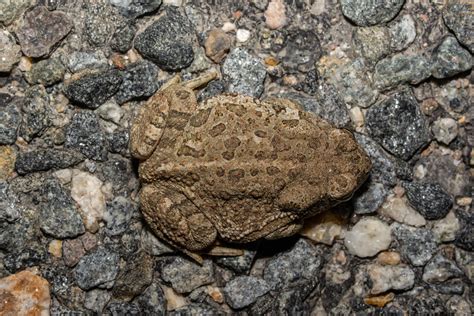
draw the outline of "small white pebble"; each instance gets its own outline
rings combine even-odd
[[[245,29],[238,29],[236,34],[237,40],[237,41],[242,42],[246,42],[250,37],[251,32]]]
[[[374,217],[367,217],[361,219],[352,229],[352,230],[346,233],[344,243],[349,252],[359,257],[371,257],[383,250],[385,250],[390,246],[391,240],[391,229],[386,223]]]
[[[234,23],[229,22],[225,22],[223,26],[222,25],[222,30],[227,33],[230,32],[235,31],[236,29],[236,27]]]

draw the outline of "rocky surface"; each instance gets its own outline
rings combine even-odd
[[[414,1],[392,0],[291,1],[61,0],[0,0],[0,314],[30,314],[73,315],[471,315],[473,311],[474,251],[474,218],[472,214],[473,134],[473,16],[470,1]],[[247,245],[219,245],[244,250],[220,258],[202,253],[202,265],[151,233],[139,209],[137,161],[131,159],[128,146],[131,122],[143,105],[166,81],[178,74],[186,81],[213,70],[220,72],[217,79],[196,90],[198,101],[223,93],[239,93],[262,99],[275,96],[288,98],[335,125],[352,131],[373,162],[370,176],[351,199],[306,221],[298,235],[273,241],[263,240]]]

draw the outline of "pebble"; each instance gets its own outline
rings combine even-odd
[[[437,249],[436,239],[432,231],[428,229],[421,228],[417,228],[401,224],[395,222],[391,226],[393,235],[399,243],[399,250],[402,256],[410,261],[411,264],[415,266],[424,266],[431,258]]]
[[[21,214],[20,212],[21,210],[13,196],[9,190],[9,186],[6,181],[0,180],[0,222],[7,222],[11,223],[15,221],[19,218]]]
[[[420,227],[426,225],[426,221],[424,217],[413,209],[407,202],[405,198],[398,197],[391,194],[379,210],[379,213],[384,216],[386,216],[400,223],[406,224],[411,226]]]
[[[389,53],[390,47],[390,36],[387,28],[385,27],[373,26],[375,27],[365,27],[355,28],[352,35],[352,40],[356,50],[359,55],[363,57],[367,60],[369,64],[375,63],[383,57]]]
[[[286,11],[285,2],[282,0],[271,0],[268,5],[264,13],[265,21],[267,27],[273,30],[279,29],[286,25],[287,23]]]
[[[446,303],[448,311],[448,314],[457,316],[468,315],[472,315],[472,309],[470,303],[460,296],[458,295],[453,295]]]
[[[143,230],[141,234],[141,239],[140,239],[143,249],[147,249],[145,250],[152,255],[157,256],[164,254],[173,253],[174,249],[171,248],[158,239],[154,234],[147,230]]]
[[[356,192],[352,199],[355,214],[369,214],[377,211],[384,202],[388,194],[386,189],[383,184],[372,181],[368,181],[365,185]]]
[[[237,273],[242,274],[248,272],[251,268],[257,251],[253,250],[243,249],[243,255],[235,256],[231,256],[217,257],[214,261],[221,266],[231,269]]]
[[[65,67],[59,59],[55,58],[49,58],[51,59],[42,60],[38,62],[33,64],[30,71],[25,76],[27,80],[30,84],[41,84],[45,86],[49,86],[58,82],[62,80],[66,70]]]
[[[177,292],[181,294],[184,293],[188,293],[201,286],[214,282],[214,268],[212,262],[209,260],[205,260],[203,264],[199,265],[193,262],[187,260],[181,257],[177,257],[171,262],[163,267],[161,276],[164,281],[171,283],[172,288]]]
[[[6,180],[12,176],[14,171],[16,157],[16,153],[12,147],[10,146],[0,146],[0,181],[5,180]]]
[[[16,159],[15,168],[19,174],[25,174],[33,172],[44,171],[52,169],[64,169],[75,165],[84,160],[84,157],[79,153],[69,149],[63,149],[50,148],[46,149],[39,149],[26,152],[19,152]]]
[[[153,12],[157,10],[162,4],[162,0],[109,0],[110,4],[111,4],[119,9],[119,12],[128,18],[132,19],[132,20],[145,14]]]
[[[119,124],[121,119],[123,116],[125,111],[116,103],[112,101],[108,101],[99,107],[95,112],[104,120],[112,122],[116,124]],[[111,145],[117,145],[110,142],[108,143]]]
[[[410,84],[417,84],[431,76],[431,63],[427,58],[421,55],[417,55],[409,56],[401,54],[399,54],[383,59],[375,65],[374,81],[377,88],[382,89],[393,88],[401,84],[409,83]]]
[[[382,265],[372,264],[367,267],[368,272],[372,285],[370,292],[372,294],[380,294],[387,291],[392,290],[407,290],[413,287],[415,282],[415,274],[413,270],[408,266],[402,265]]]
[[[370,136],[383,146],[387,150],[396,156],[405,160],[409,160],[419,148],[427,144],[430,138],[430,134],[427,120],[421,112],[418,104],[415,98],[409,92],[399,92],[369,109],[366,114],[366,123]]]
[[[133,44],[133,40],[137,31],[135,25],[129,22],[122,21],[116,28],[114,33],[111,39],[109,44],[112,49],[120,53],[125,53],[131,49]]]
[[[341,8],[344,15],[356,24],[360,26],[366,26],[379,24],[387,22],[393,19],[398,13],[402,7],[405,1],[403,0],[378,1],[368,0],[341,0]]]
[[[116,253],[102,246],[86,256],[83,256],[77,265],[74,269],[74,276],[79,287],[84,290],[89,290],[96,287],[105,288],[110,288],[115,280],[119,270],[119,262],[120,256]]]
[[[381,308],[392,301],[395,297],[395,294],[390,292],[386,294],[374,296],[365,297],[364,299],[364,303],[368,305],[370,305]]]
[[[166,315],[166,307],[167,303],[166,298],[163,291],[161,287],[158,283],[155,282],[146,288],[146,290],[134,299],[133,302],[138,305],[142,313],[146,315]]]
[[[4,93],[0,93],[0,145],[8,145],[13,144],[16,140],[19,127],[21,120],[21,113],[19,110],[19,105],[17,101],[12,101],[13,97],[11,95]]]
[[[91,232],[96,232],[99,227],[99,221],[103,219],[106,208],[105,198],[101,190],[102,182],[95,176],[86,172],[75,170],[73,172],[73,177],[71,183],[71,196],[78,204],[87,230]]]
[[[40,189],[37,199],[38,209],[41,215],[41,220],[40,227],[43,232],[58,239],[72,238],[84,233],[85,231],[83,222],[74,201],[57,180],[46,180]]]
[[[434,283],[441,283],[447,281],[448,279],[455,278],[463,276],[463,272],[458,268],[455,262],[449,259],[448,259],[439,253],[431,259],[424,268],[422,277],[423,281],[433,284]]]
[[[172,316],[193,315],[223,315],[227,314],[225,312],[218,309],[205,304],[200,304],[192,303],[172,310],[167,313],[168,316]]]
[[[472,220],[470,220],[462,225],[461,229],[458,232],[456,236],[455,242],[456,246],[469,251],[474,251],[474,224]]]
[[[50,294],[50,287],[47,280],[28,270],[25,270],[0,279],[1,310],[0,310],[3,315],[48,315],[49,313],[51,299]]]
[[[474,39],[472,31],[472,26],[474,22],[474,18],[472,14],[466,12],[471,12],[472,8],[472,4],[468,2],[456,1],[452,2],[448,2],[444,7],[442,12],[444,21],[447,27],[452,31],[453,31],[459,41],[471,51],[471,53],[474,53]]]
[[[137,205],[133,204],[130,200],[122,196],[116,196],[112,201],[108,202],[103,218],[106,224],[106,233],[110,236],[115,236],[124,233],[128,228],[133,215],[137,210]]]
[[[52,124],[52,110],[49,101],[49,97],[44,87],[40,85],[29,87],[25,94],[25,98],[21,99],[20,102],[23,114],[23,119],[20,127],[19,134],[25,141],[29,142],[34,138],[42,135],[45,130]]]
[[[471,282],[473,282],[474,278],[474,253],[471,251],[466,251],[462,249],[456,247],[455,252],[455,259],[456,263],[463,271],[466,276],[469,280]]]
[[[359,257],[371,257],[383,250],[385,250],[389,247],[392,240],[390,230],[390,226],[375,217],[364,217],[349,231],[345,235],[344,243],[349,252]]]
[[[191,22],[175,7],[167,7],[164,14],[150,26],[136,36],[135,41],[135,47],[141,55],[157,64],[161,69],[172,71],[177,71],[187,67],[191,64],[194,58],[193,41],[194,28]]]
[[[382,265],[392,265],[394,266],[399,264],[401,260],[400,254],[398,252],[392,251],[386,251],[379,253],[379,255],[377,257],[377,263],[381,264]]]
[[[84,17],[82,21],[81,29],[83,36],[92,47],[101,47],[106,45],[109,41],[117,26],[123,18],[123,17],[119,15],[116,9],[109,4],[109,0],[93,0],[84,5],[83,13]]]
[[[412,16],[408,14],[405,14],[395,20],[388,25],[391,41],[391,49],[395,51],[401,51],[408,47],[412,43],[413,43],[417,35],[415,22]]]
[[[248,306],[253,303],[261,296],[265,294],[270,291],[270,288],[266,282],[266,281],[260,278],[252,276],[237,276],[226,284],[224,288],[224,292],[226,297],[226,301],[232,308],[237,309],[241,309]]]
[[[426,219],[431,220],[436,220],[445,217],[449,211],[453,203],[451,196],[437,183],[431,183],[414,182],[410,183],[405,183],[404,186],[408,200],[413,207]]]
[[[113,297],[122,300],[129,301],[143,292],[153,281],[154,263],[153,258],[141,250],[140,252],[132,254],[128,259],[124,267],[121,267],[120,271],[117,275],[113,289]]]
[[[157,78],[159,70],[157,66],[150,62],[146,61],[142,61],[127,66],[123,73],[123,80],[115,97],[118,104],[123,104],[131,100],[141,99],[145,99],[155,93],[159,86]]]
[[[247,42],[249,39],[251,35],[251,33],[249,30],[243,29],[237,29],[236,36],[237,41],[241,43]]]
[[[328,245],[332,245],[337,238],[342,238],[344,234],[344,226],[347,221],[342,214],[336,213],[338,212],[327,211],[312,217],[305,220],[303,229],[299,233],[304,236],[317,243],[322,243]]]
[[[84,303],[84,307],[99,314],[102,313],[107,304],[110,300],[112,296],[113,295],[109,292],[104,290],[98,289],[94,289],[87,291],[85,294]]]
[[[21,50],[20,46],[16,44],[15,37],[6,30],[0,30],[0,73],[5,72],[10,72],[14,65],[19,62],[21,55]]]
[[[58,11],[49,11],[45,6],[38,6],[25,13],[21,24],[16,32],[22,51],[26,56],[36,58],[48,56],[58,44],[70,31],[73,25],[65,13]]]
[[[132,303],[124,301],[112,301],[107,305],[105,310],[107,315],[115,316],[128,315],[135,316],[139,316],[140,314],[140,310],[138,306],[134,303]]]
[[[228,92],[242,94],[255,97],[259,97],[263,93],[264,87],[264,82],[266,75],[266,71],[264,66],[260,60],[252,55],[247,50],[240,48],[235,48],[230,53],[225,60],[222,69],[224,79],[228,85]]]
[[[107,145],[105,136],[101,129],[97,115],[94,112],[83,110],[75,113],[72,118],[71,123],[66,127],[65,138],[66,136],[65,147],[77,150],[78,151],[88,158],[99,161],[105,161],[107,158]]]
[[[123,81],[123,74],[117,69],[109,68],[111,69],[97,70],[85,70],[79,73],[77,73],[69,79],[64,88],[64,93],[70,101],[83,107],[94,109],[98,107],[115,94],[117,93]]]
[[[232,43],[232,38],[226,33],[220,29],[214,29],[209,32],[204,44],[206,56],[216,63],[220,63],[228,53],[231,47]]]
[[[432,74],[434,77],[439,79],[448,78],[471,69],[473,64],[473,58],[469,51],[463,48],[458,42],[455,37],[447,36],[435,50],[432,55],[433,63]]]
[[[317,248],[309,242],[303,239],[299,239],[296,243],[289,251],[283,252],[271,258],[265,266],[263,276],[268,285],[273,289],[289,288],[296,285],[300,286],[301,282],[310,284],[318,280],[318,275],[323,266],[323,259]]]
[[[457,137],[458,133],[458,126],[456,120],[449,118],[438,118],[432,125],[431,129],[436,140],[446,145],[448,145]]]
[[[29,0],[16,0],[14,1],[4,1],[0,2],[0,21],[5,25],[9,25],[27,9],[34,4]]]
[[[103,52],[99,50],[90,52],[84,51],[75,51],[71,53],[71,54],[67,56],[67,66],[69,70],[73,73],[75,73],[86,69],[103,68],[107,67],[108,63],[106,58]]]

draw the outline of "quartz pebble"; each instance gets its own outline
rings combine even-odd
[[[237,41],[243,43],[249,40],[251,34],[249,30],[243,29],[238,29],[236,33],[236,35]]]
[[[425,226],[426,222],[425,218],[417,212],[407,203],[406,199],[392,195],[387,198],[386,201],[379,210],[379,212],[381,215],[389,217],[398,222],[417,227]]]
[[[383,266],[379,265],[370,265],[368,268],[368,273],[372,282],[371,294],[379,294],[385,292],[389,290],[405,290],[409,289],[414,286],[415,280],[415,273],[410,267],[401,265],[387,265]]]
[[[457,123],[454,119],[450,118],[438,118],[433,124],[431,129],[433,133],[436,140],[446,145],[448,145],[457,137],[458,133],[458,127]]]
[[[285,2],[282,0],[271,0],[268,5],[266,10],[264,14],[265,18],[266,25],[271,29],[278,29],[282,27],[287,23],[286,12]]]
[[[458,232],[461,226],[459,221],[454,212],[452,211],[447,214],[447,216],[441,219],[434,223],[433,228],[433,232],[437,239],[441,242],[450,242],[455,240],[457,232]]]
[[[346,221],[343,216],[331,211],[327,211],[305,220],[303,229],[299,233],[315,242],[330,245],[334,243],[335,239],[343,237],[344,229],[344,225]]]
[[[3,315],[49,315],[50,301],[51,301],[49,283],[43,278],[30,271],[25,270],[1,279],[0,280],[0,298],[1,296],[0,313]]]
[[[391,244],[390,226],[375,217],[364,217],[349,231],[345,235],[344,243],[349,252],[359,257],[371,257],[383,250],[387,249]]]
[[[391,39],[391,48],[396,51],[400,51],[408,47],[415,39],[417,34],[416,31],[416,25],[412,15],[406,14],[398,18],[393,21],[388,25]]]

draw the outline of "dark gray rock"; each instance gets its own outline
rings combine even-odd
[[[164,316],[166,313],[166,306],[167,302],[163,291],[160,285],[156,283],[152,283],[144,292],[133,300],[134,303],[139,306],[140,309],[143,314],[148,315]]]
[[[374,79],[376,87],[382,89],[389,88],[393,88],[401,84],[407,83],[412,84],[417,84],[431,76],[431,63],[426,57],[417,55],[411,56],[407,56],[399,54],[384,59],[378,62],[375,68]]]
[[[229,314],[225,312],[217,309],[208,305],[202,304],[196,304],[192,303],[194,304],[189,304],[171,311],[166,314],[169,316],[181,316],[198,315],[202,315],[223,316]]]
[[[169,282],[175,291],[179,293],[188,293],[201,286],[214,282],[214,270],[212,262],[209,260],[205,260],[202,266],[187,260],[181,257],[177,257],[171,262],[163,267],[161,277],[165,282]]]
[[[246,95],[255,97],[259,97],[263,93],[264,87],[264,82],[266,75],[266,71],[264,66],[258,58],[250,54],[247,50],[240,48],[235,48],[229,53],[224,62],[222,68],[223,77],[228,86],[228,92]]]
[[[47,250],[42,246],[36,243],[28,245],[28,248],[20,249],[10,253],[4,257],[4,265],[9,272],[13,273],[18,272],[27,268],[37,266],[47,261],[48,255]]]
[[[110,3],[119,9],[119,12],[128,18],[133,19],[148,13],[155,11],[159,8],[162,3],[162,0],[110,0]]]
[[[432,57],[433,66],[432,75],[436,78],[448,78],[471,69],[473,64],[473,58],[469,51],[460,46],[455,37],[447,36],[443,41],[435,50]]]
[[[310,69],[305,75],[304,80],[295,86],[295,90],[302,91],[310,95],[316,95],[318,91],[319,85],[319,75],[317,70],[315,69]]]
[[[138,210],[138,206],[128,199],[122,196],[116,196],[112,201],[107,203],[107,207],[106,211],[104,215],[104,220],[106,223],[106,233],[111,236],[119,235],[126,231],[128,228],[133,215]]]
[[[82,219],[71,196],[64,189],[57,180],[47,180],[39,191],[37,199],[39,203],[39,207],[41,215],[41,221],[40,226],[43,232],[56,238],[60,239],[71,238],[83,234],[85,230]]]
[[[175,7],[166,7],[164,15],[147,28],[135,38],[135,48],[146,58],[154,62],[161,68],[167,70],[176,71],[188,67],[192,62],[194,58],[193,43],[195,39],[194,28],[191,22]]]
[[[130,100],[149,97],[158,89],[157,77],[159,68],[152,63],[147,61],[142,62],[139,62],[129,65],[125,70],[123,74],[123,80],[115,97],[118,103],[122,104]]]
[[[15,1],[3,1],[1,4],[0,16],[0,20],[3,24],[8,25],[14,21],[21,14],[28,8],[34,4],[29,0],[17,0]]]
[[[470,251],[474,251],[474,220],[472,219],[468,219],[464,224],[463,222],[462,228],[457,232],[455,242],[456,245],[461,248]]]
[[[72,27],[72,23],[68,18],[65,13],[57,11],[49,11],[45,6],[37,6],[25,14],[21,24],[16,33],[20,43],[23,53],[27,56],[36,58],[48,56],[57,45],[70,31]]]
[[[101,105],[118,91],[123,81],[123,75],[118,69],[106,69],[104,70],[98,70],[92,71],[86,70],[72,78],[66,85],[64,89],[65,95],[74,103],[87,108],[95,109]]]
[[[405,160],[409,160],[419,148],[427,144],[430,139],[430,133],[427,120],[421,112],[416,100],[410,93],[404,92],[400,92],[390,97],[386,100],[370,108],[367,112],[366,119],[368,131],[372,138],[382,145],[384,148],[396,156]]]
[[[404,14],[406,15],[401,16],[393,21],[388,25],[390,34],[391,42],[390,46],[392,50],[397,51],[403,50],[409,46],[415,39],[417,35],[416,26],[415,22],[412,16],[408,14]]]
[[[137,304],[129,302],[111,302],[106,306],[107,315],[113,316],[134,315],[138,316],[142,315],[142,313],[137,305]]]
[[[50,59],[42,60],[32,65],[31,71],[27,73],[26,78],[30,84],[41,84],[45,86],[49,86],[62,80],[65,72],[66,71],[65,67],[62,63],[58,58],[52,58]]]
[[[291,250],[277,255],[269,260],[264,270],[264,279],[269,284],[272,289],[278,289],[290,287],[296,283],[303,281],[307,281],[311,283],[319,278],[319,273],[322,268],[323,263],[323,259],[317,249],[309,242],[300,238]]]
[[[133,24],[127,22],[123,22],[116,28],[115,32],[112,37],[109,44],[112,49],[121,53],[125,53],[131,48],[133,44],[133,40],[135,36],[137,29]]]
[[[120,258],[118,254],[104,247],[100,247],[93,252],[81,258],[74,270],[75,279],[79,287],[84,290],[88,290],[95,287],[110,288],[114,281],[118,273],[119,267],[119,260]]]
[[[21,113],[17,105],[18,102],[13,102],[13,97],[8,94],[0,93],[0,145],[7,145],[12,144],[16,141],[18,130],[21,120]]]
[[[37,136],[41,136],[46,129],[51,125],[52,120],[48,94],[43,86],[38,85],[30,88],[26,91],[25,97],[22,101],[22,108],[23,116],[22,123],[18,134],[28,142]]]
[[[0,181],[0,222],[7,222],[11,223],[17,220],[20,216],[20,212],[19,207],[15,198],[9,190],[9,184],[5,181]]]
[[[61,169],[73,166],[84,160],[84,156],[79,153],[72,150],[59,148],[57,149],[39,149],[27,152],[21,152],[17,155],[15,163],[15,169],[19,174],[23,174],[40,171],[45,171],[51,169]]]
[[[322,55],[322,51],[320,41],[317,33],[310,29],[308,30],[297,28],[293,28],[286,31],[285,49],[278,53],[277,56],[282,62],[283,67],[289,71],[301,71],[306,72],[313,68],[315,63],[317,62]]]
[[[84,301],[84,305],[87,309],[91,310],[99,315],[102,313],[105,307],[110,300],[112,295],[113,294],[106,290],[96,289],[86,291]]]
[[[115,298],[128,301],[140,294],[151,284],[153,279],[154,263],[153,258],[144,252],[140,252],[131,255],[128,259],[126,265],[120,271],[116,279],[113,290],[113,294]]]
[[[441,283],[431,284],[431,288],[438,292],[442,294],[451,295],[461,295],[465,292],[466,284],[460,279],[450,279],[446,281]]]
[[[459,41],[471,51],[471,53],[474,53],[474,17],[472,13],[472,3],[459,1],[450,1],[445,4],[443,12],[443,17],[444,21],[448,28],[452,30],[456,36]]]
[[[368,181],[357,191],[352,199],[354,208],[354,212],[357,214],[369,214],[377,211],[384,202],[388,194],[387,190],[383,184],[376,182],[372,181]]]
[[[341,6],[343,14],[357,25],[362,26],[368,26],[388,22],[396,16],[405,2],[404,0],[391,0],[387,1],[385,0],[341,0]]]
[[[391,230],[398,242],[401,255],[410,261],[413,266],[423,266],[428,262],[436,251],[437,245],[435,241],[436,239],[434,235],[430,230],[422,228],[416,228],[394,222],[391,226]]]
[[[220,265],[230,269],[240,274],[245,273],[249,271],[252,265],[256,252],[255,250],[250,250],[244,249],[244,254],[240,256],[218,257],[213,261]]]
[[[382,58],[390,53],[390,35],[388,29],[385,27],[377,26],[372,27],[365,27],[355,28],[352,35],[352,39],[354,46],[356,50],[359,55],[365,58],[369,65],[372,65]]]
[[[111,6],[108,0],[97,0],[91,1],[89,0],[84,2],[83,7],[84,16],[82,25],[83,25],[82,33],[84,37],[91,46],[99,47],[104,46],[107,44],[114,33],[116,26],[122,23],[124,19],[117,11],[114,7]]]
[[[107,140],[109,147],[109,151],[113,153],[117,153],[122,155],[123,156],[128,157],[130,156],[129,149],[129,130],[127,129],[118,129],[111,134],[107,134]]]
[[[67,61],[66,63],[69,70],[73,73],[79,72],[79,71],[87,69],[99,69],[108,67],[108,62],[103,52],[101,51],[75,51],[67,56]]]
[[[255,302],[257,298],[267,293],[271,289],[268,285],[265,280],[256,277],[250,276],[238,276],[227,283],[223,290],[225,294],[227,303],[234,309],[240,309],[246,307],[251,304]]]
[[[436,220],[445,217],[449,211],[453,203],[451,196],[437,183],[428,183],[414,182],[410,183],[406,182],[403,186],[406,190],[406,194],[411,205],[425,218],[429,220]]]
[[[88,111],[80,111],[75,113],[69,125],[66,130],[66,135],[65,148],[72,148],[77,150],[87,157],[94,160],[103,161],[107,159],[107,150],[105,137],[100,127],[98,118],[94,112]]]
[[[458,268],[455,262],[438,253],[438,254],[431,259],[424,268],[422,278],[424,282],[431,283],[442,283],[450,279],[459,277],[463,276],[463,272]]]
[[[442,297],[437,293],[432,291],[428,291],[420,287],[419,287],[397,298],[397,303],[402,306],[403,311],[408,315],[424,315],[428,314],[433,315],[447,315],[446,304]]]

